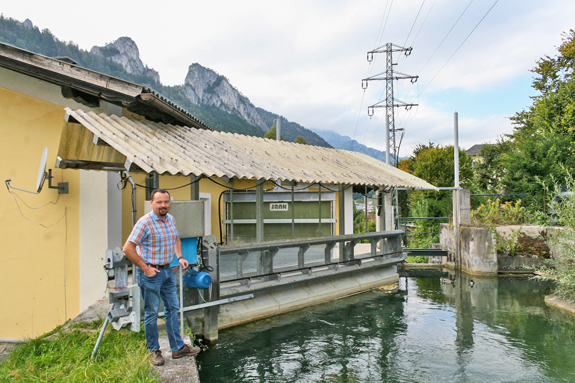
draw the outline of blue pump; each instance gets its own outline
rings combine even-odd
[[[191,288],[207,289],[212,283],[212,278],[208,273],[204,272],[199,272],[192,269],[185,273],[183,280],[186,287]]]

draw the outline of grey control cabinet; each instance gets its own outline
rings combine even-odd
[[[176,221],[178,231],[181,238],[186,238],[203,237],[205,234],[204,211],[204,203],[201,201],[171,201],[170,214],[173,215]]]

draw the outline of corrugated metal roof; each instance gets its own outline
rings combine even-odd
[[[250,136],[184,127],[114,116],[110,116],[66,108],[68,115],[88,129],[102,140],[146,172],[151,172],[187,175],[191,174],[232,178],[261,179],[310,183],[369,185],[382,185],[396,187],[435,188],[434,186],[410,174],[360,153],[260,138]]]

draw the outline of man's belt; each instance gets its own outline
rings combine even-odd
[[[165,269],[170,267],[170,264],[159,265],[153,264],[148,264],[148,266],[153,267],[159,269]]]

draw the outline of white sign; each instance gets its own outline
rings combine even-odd
[[[270,211],[288,211],[288,203],[270,203]]]

